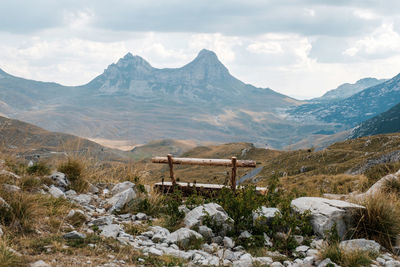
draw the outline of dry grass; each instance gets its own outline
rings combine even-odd
[[[26,264],[25,259],[17,255],[8,247],[5,241],[0,240],[0,267],[8,267],[12,266],[15,267],[19,267],[26,266]]]
[[[377,193],[359,202],[367,209],[359,209],[354,215],[356,226],[352,238],[365,238],[374,240],[388,249],[392,249],[395,244],[397,236],[400,234],[400,202],[398,196],[393,194]]]
[[[372,262],[372,261],[377,255],[372,254],[364,251],[357,250],[345,251],[339,247],[339,243],[335,242],[335,243],[325,246],[320,252],[319,258],[324,259],[328,258],[341,266],[346,267],[354,267],[369,266]]]

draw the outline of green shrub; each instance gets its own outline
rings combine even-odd
[[[84,165],[77,159],[71,159],[71,158],[67,160],[67,161],[60,164],[57,169],[61,172],[65,174],[71,183],[71,188],[78,192],[82,192],[86,190],[90,184],[84,179],[83,174]]]
[[[366,209],[358,209],[354,214],[354,219],[357,226],[353,229],[352,238],[365,238],[374,240],[388,249],[392,249],[393,246],[395,246],[396,238],[400,233],[400,202],[396,196],[383,193],[381,194],[378,193],[370,196],[360,203]]]
[[[49,175],[50,173],[50,169],[44,162],[40,161],[35,163],[31,166],[29,167],[27,167],[27,173],[31,175],[41,175],[39,176]]]
[[[184,217],[184,212],[179,210],[179,207],[182,203],[182,193],[179,189],[175,188],[173,193],[169,195],[165,198],[164,202],[165,208],[164,206],[165,211],[164,211],[167,216],[166,226],[170,229],[174,229],[179,226],[179,225]]]

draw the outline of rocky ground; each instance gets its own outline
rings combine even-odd
[[[49,195],[56,199],[64,199],[73,204],[56,234],[58,238],[68,241],[69,246],[73,245],[70,251],[65,243],[61,249],[51,244],[45,247],[43,255],[38,254],[29,258],[31,266],[131,266],[136,265],[150,266],[154,265],[217,266],[339,266],[330,259],[324,257],[322,252],[328,244],[327,233],[333,229],[342,240],[339,244],[340,249],[348,252],[361,251],[373,256],[369,266],[400,266],[400,260],[392,253],[397,251],[395,247],[391,252],[373,240],[361,239],[343,240],[351,222],[351,216],[355,210],[364,209],[363,206],[340,200],[314,197],[303,197],[292,200],[291,208],[294,213],[309,213],[313,236],[294,235],[297,245],[288,255],[274,249],[273,238],[264,233],[262,247],[255,252],[238,244],[240,240],[252,239],[251,231],[242,231],[238,237],[230,237],[226,234],[233,229],[235,222],[219,204],[213,202],[199,205],[181,205],[178,210],[184,213],[183,222],[172,232],[159,223],[165,218],[152,217],[143,213],[124,213],[124,207],[144,192],[133,183],[128,181],[116,184],[108,183],[90,184],[87,193],[78,193],[69,188],[70,182],[64,173],[56,172],[49,177],[52,181],[51,185],[42,184],[39,190],[31,194]],[[252,212],[253,223],[268,225],[282,212],[278,208],[262,206]],[[97,256],[93,253],[79,254],[72,251],[82,249],[96,251],[99,238],[111,246],[121,247],[112,253]],[[12,192],[18,192],[22,189],[13,184],[3,184],[3,189]],[[14,179],[22,179],[17,175],[3,169],[1,174],[10,176]],[[1,206],[6,209],[11,208],[5,200],[0,198]],[[273,233],[285,237],[289,233]],[[9,250],[18,255],[19,251]],[[63,249],[69,253],[63,254]],[[166,262],[164,257],[170,257]]]

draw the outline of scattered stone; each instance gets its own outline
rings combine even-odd
[[[111,207],[109,210],[110,214],[111,213],[115,211],[118,211],[123,208],[124,205],[136,197],[136,194],[132,188],[130,188],[126,190],[119,193],[115,195],[111,198],[107,200],[107,202]]]
[[[385,265],[383,266],[388,267],[400,267],[400,261],[392,260],[385,262]]]
[[[84,206],[88,206],[92,200],[92,197],[90,195],[86,194],[81,194],[77,195],[72,195],[68,197],[74,202],[78,203],[80,205]]]
[[[239,235],[239,239],[247,239],[252,237],[251,233],[247,232],[249,231],[244,231]]]
[[[135,219],[140,221],[147,220],[147,215],[143,213],[138,213],[135,215]]]
[[[349,240],[340,242],[340,248],[347,251],[360,250],[368,252],[370,252],[378,254],[380,250],[381,246],[376,242],[372,240],[362,239],[351,239],[353,240]]]
[[[63,238],[68,239],[82,239],[86,238],[86,235],[82,233],[80,233],[76,231],[72,231],[63,235]]]
[[[0,175],[9,176],[16,179],[20,179],[21,178],[18,174],[17,176],[16,174],[9,171],[4,170],[0,170]]]
[[[70,183],[65,174],[60,172],[55,172],[49,176],[54,182],[56,187],[57,187],[63,191],[66,191],[70,184]]]
[[[163,251],[160,250],[153,247],[151,247],[148,251],[149,254],[152,254],[158,256],[162,256],[164,254]]]
[[[294,240],[298,243],[297,244],[301,245],[303,243],[304,239],[304,237],[300,235],[293,235]]]
[[[53,197],[58,198],[64,198],[66,197],[63,191],[53,185],[51,185],[49,189],[49,192]]]
[[[103,216],[98,218],[91,221],[92,224],[98,226],[110,225],[113,221],[114,216],[110,215],[108,216]]]
[[[184,213],[186,215],[189,211],[190,213],[190,209],[185,206],[187,205],[180,205],[178,208],[179,211]]]
[[[212,229],[206,226],[202,225],[200,227],[199,225],[198,233],[200,233],[205,239],[210,240],[213,236],[214,238],[214,235]]]
[[[124,182],[120,183],[119,183],[114,186],[111,191],[112,195],[115,195],[122,192],[135,187],[135,184],[131,182],[127,181]]]
[[[221,206],[215,203],[209,203],[197,207],[187,213],[184,219],[185,227],[190,228],[202,225],[203,220],[206,216],[210,216],[213,221],[218,225],[221,225],[222,227],[221,233],[216,233],[224,236],[227,231],[232,229],[233,225],[233,221],[224,210]]]
[[[318,264],[318,267],[340,267],[340,266],[331,261],[328,257],[327,259],[325,259]]]
[[[264,236],[264,241],[265,239],[264,244],[264,245],[268,247],[272,247],[273,245],[273,244],[270,237],[265,233],[263,234]]]
[[[257,258],[253,258],[253,261],[261,265],[265,265],[268,266],[272,264],[273,263],[273,259],[270,257],[255,257]]]
[[[311,222],[314,232],[324,238],[326,232],[329,232],[334,224],[336,224],[336,229],[340,237],[343,238],[346,233],[353,223],[352,218],[352,213],[356,210],[365,208],[362,206],[339,200],[332,200],[323,198],[315,197],[303,197],[295,199],[291,202],[291,207],[296,211],[302,213],[310,210],[311,216]]]
[[[274,217],[278,214],[280,214],[280,210],[276,208],[268,208],[263,206],[253,212],[253,222],[256,222],[262,224],[267,224],[271,222]]]
[[[118,235],[121,230],[122,232],[120,225],[116,224],[112,224],[108,225],[102,226],[101,225],[100,230],[103,231],[99,234],[104,237],[109,237],[116,238]]]
[[[12,192],[17,192],[21,191],[21,188],[17,186],[8,184],[3,184],[3,188],[5,191]]]
[[[93,194],[95,194],[99,193],[99,188],[98,188],[92,184],[90,183],[88,187],[88,191]]]
[[[230,238],[225,236],[223,239],[223,241],[224,247],[229,248],[233,248],[235,245],[234,241]]]
[[[284,267],[284,265],[282,263],[278,262],[274,262],[269,266],[274,267]]]
[[[52,266],[42,260],[38,260],[40,261],[37,261],[33,263],[30,264],[30,267],[48,267]]]
[[[190,241],[194,238],[198,239],[202,239],[202,236],[198,233],[192,230],[185,228],[181,228],[167,236],[166,241],[167,243],[172,244],[178,244],[182,247],[184,247],[184,248],[188,246]]]

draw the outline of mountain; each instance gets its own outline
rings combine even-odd
[[[341,85],[335,89],[330,90],[323,95],[324,96],[317,98],[311,100],[313,101],[328,101],[344,99],[349,97],[365,89],[376,85],[386,81],[386,79],[367,78],[363,78],[363,79],[358,80],[355,84],[347,83]]]
[[[31,124],[16,120],[0,116],[0,152],[13,152],[30,157],[34,155],[38,155],[42,157],[48,157],[53,155],[66,153],[90,155],[94,156],[98,159],[105,160],[119,160],[125,157],[122,152],[115,150],[109,149],[89,140],[71,135],[62,133],[50,132]]]
[[[77,86],[64,86],[59,84],[28,80],[13,76],[1,71],[0,76],[0,113],[11,118],[23,120],[54,132],[63,132],[95,140],[128,141],[132,144],[142,144],[155,140],[166,139],[220,142],[250,142],[262,146],[268,145],[277,149],[297,142],[315,133],[331,133],[342,129],[334,123],[295,120],[286,114],[286,109],[292,109],[304,103],[266,88],[258,88],[242,82],[230,74],[228,69],[221,63],[214,52],[202,49],[192,61],[180,68],[155,68],[143,58],[128,53],[122,58],[107,67],[104,72],[85,85]]]
[[[380,134],[400,132],[400,103],[399,103],[387,111],[380,114],[362,123],[353,129],[350,135],[350,138],[355,138]]]
[[[336,123],[338,126],[338,132],[340,127],[351,128],[366,120],[371,118],[389,109],[400,102],[400,73],[398,75],[389,80],[366,89],[350,97],[339,101],[333,101],[326,103],[314,103],[302,105],[294,108],[289,111],[292,117],[299,120],[314,120],[329,123]]]

